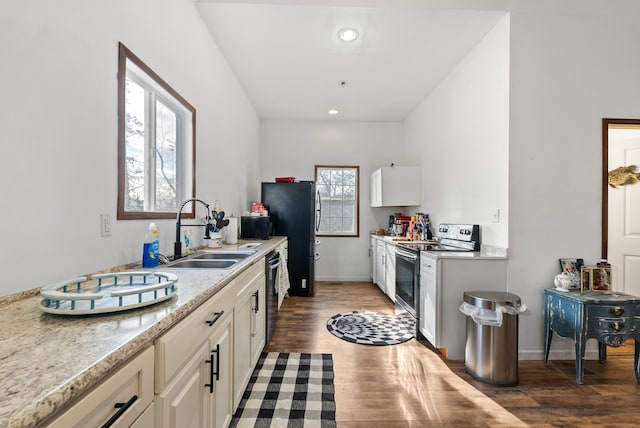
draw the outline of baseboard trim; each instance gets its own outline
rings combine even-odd
[[[549,360],[575,360],[575,350],[568,350],[558,350],[549,352]],[[541,350],[529,350],[527,351],[519,351],[518,356],[519,360],[544,360],[544,352]],[[585,360],[598,360],[599,355],[597,350],[585,351]]]
[[[315,280],[317,282],[371,282],[371,278],[367,277],[332,277],[316,277]]]

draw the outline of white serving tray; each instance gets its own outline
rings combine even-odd
[[[40,303],[42,311],[49,313],[68,315],[82,315],[108,313],[123,311],[151,305],[170,299],[177,293],[177,276],[171,273],[143,271],[99,274],[88,277],[78,277],[63,282],[42,287],[40,294],[43,298]]]

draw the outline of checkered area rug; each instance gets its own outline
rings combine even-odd
[[[331,428],[336,427],[335,416],[334,381],[332,354],[284,353],[263,353],[260,358],[242,398],[238,408],[229,427],[243,428],[247,427],[262,428]]]
[[[364,312],[352,311],[354,312],[343,313],[335,315],[327,321],[327,329],[334,335],[339,338],[353,343],[379,346],[399,344],[409,340],[414,337],[415,327],[415,320],[407,313],[399,315],[391,315],[375,312],[366,311]]]

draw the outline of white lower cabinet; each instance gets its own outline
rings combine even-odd
[[[376,247],[376,283],[381,290],[386,294],[386,284],[385,286],[386,278],[385,266],[386,252],[386,246],[385,242],[378,240]]]
[[[92,427],[108,426],[113,427],[154,426],[153,411],[147,414],[147,410],[152,407],[153,393],[154,349],[151,347],[141,353],[101,383],[91,391],[83,396],[79,401],[48,425],[49,428]],[[145,425],[137,425],[142,417]]]
[[[218,428],[227,427],[231,421],[235,407],[232,400],[233,396],[233,331],[231,319],[221,325],[218,331],[211,339],[210,375],[208,391],[213,400],[213,404],[209,416],[210,422],[208,426]]]
[[[232,401],[233,393],[233,339],[235,294],[236,279],[181,321],[156,341],[155,403],[156,413],[155,426],[165,428],[213,428],[224,427],[228,425],[234,410]]]
[[[370,271],[371,269],[370,275],[371,279],[374,284],[377,284],[377,272],[376,268],[377,264],[377,239],[370,236],[370,246],[369,250],[370,262]]]
[[[438,294],[436,284],[436,263],[437,259],[428,257],[422,253],[420,260],[420,285],[419,326],[419,330],[432,345],[436,346],[436,315]]]
[[[231,318],[227,317],[218,327],[214,336],[201,347],[175,382],[162,394],[157,397],[157,403],[162,412],[163,427],[224,427],[229,424],[233,410],[231,406]]]
[[[209,394],[204,386],[208,383],[209,376],[208,372],[209,368],[206,362],[210,355],[210,346],[208,342],[199,349],[174,382],[156,397],[156,406],[160,414],[156,418],[159,427],[179,427],[194,428],[207,426],[207,421],[209,410]]]
[[[420,258],[421,262],[420,271],[420,331],[431,343],[434,347],[438,348],[447,359],[456,360],[464,360],[465,356],[466,332],[466,317],[458,309],[463,301],[464,291],[506,291],[507,283],[508,260],[503,258],[463,257],[447,257],[445,253],[441,255],[434,255],[427,252],[422,252]]]
[[[234,351],[233,355],[234,363],[234,407],[238,406],[253,370],[265,345],[266,336],[265,279],[264,266],[254,265],[238,279],[238,283],[247,284],[243,287],[239,287],[236,297],[236,304],[234,310]]]
[[[396,269],[396,262],[395,264],[396,256],[396,245],[394,244],[386,243],[385,246],[386,250],[385,263],[385,291],[388,296],[394,303],[396,299],[395,297]]]

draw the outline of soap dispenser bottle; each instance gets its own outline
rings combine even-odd
[[[158,230],[155,223],[151,222],[144,240],[143,248],[142,267],[145,268],[153,268],[158,266],[159,258],[159,249]]]

